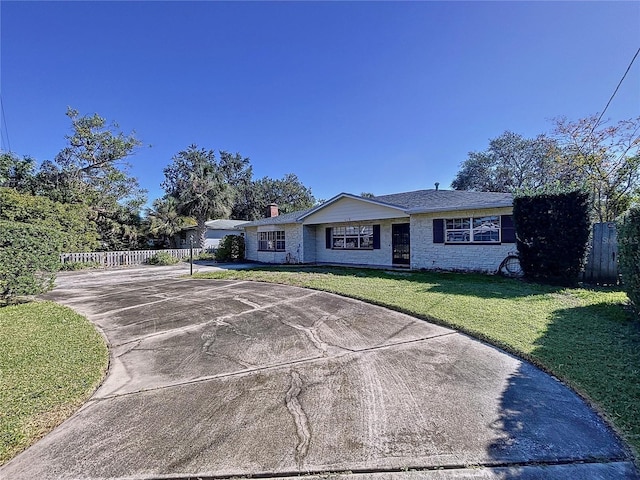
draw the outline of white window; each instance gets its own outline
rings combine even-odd
[[[499,216],[484,216],[482,217],[468,217],[448,219],[445,220],[445,241],[448,243],[500,243],[500,232],[501,228]]]
[[[285,251],[285,231],[271,231],[269,232],[258,232],[258,251]]]
[[[332,242],[331,244],[333,249],[373,249],[373,225],[346,225],[346,226],[332,227]]]

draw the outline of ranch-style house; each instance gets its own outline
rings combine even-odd
[[[388,267],[403,267],[414,269],[496,272],[502,260],[515,249],[515,232],[512,219],[513,199],[512,194],[430,189],[371,197],[342,193],[311,209],[279,215],[277,205],[270,205],[267,218],[243,224],[246,246],[246,259],[254,261],[277,264],[291,263],[361,265]]]

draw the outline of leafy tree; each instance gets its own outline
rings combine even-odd
[[[599,222],[613,221],[628,208],[640,192],[640,117],[621,121],[614,125],[598,124],[597,114],[574,121],[570,121],[565,118],[556,119],[554,133],[562,154],[558,157],[559,167],[566,171],[572,171],[578,180],[590,193],[593,216]]]
[[[195,222],[191,218],[180,215],[178,202],[176,198],[171,196],[165,196],[164,198],[154,200],[152,208],[147,211],[147,228],[152,237],[160,239],[163,245],[168,245],[172,248],[176,248],[175,241],[175,236],[179,231],[188,226],[192,226]]]
[[[303,185],[295,174],[289,173],[279,180],[267,181],[265,190],[266,204],[274,203],[278,204],[279,208],[282,213],[289,213],[310,208],[314,206],[315,200],[309,188]]]
[[[164,169],[165,179],[162,185],[167,195],[175,198],[178,205],[178,210],[181,215],[192,217],[196,220],[200,248],[204,246],[206,234],[206,220],[213,218],[227,218],[231,212],[235,193],[232,186],[227,183],[224,173],[212,150],[199,149],[196,145],[192,145],[174,156],[170,165]]]
[[[256,193],[253,188],[252,169],[249,158],[243,157],[238,153],[234,155],[224,151],[220,151],[220,165],[225,181],[233,190],[233,205],[230,217],[236,219],[243,219],[247,217],[246,212],[251,211],[255,204]]]
[[[54,234],[59,235],[61,242],[61,249],[68,252],[89,251],[96,249],[99,245],[97,227],[89,218],[90,214],[89,208],[83,204],[64,204],[53,201],[45,197],[20,193],[14,189],[8,188],[0,188],[0,220],[36,225],[46,228]]]
[[[240,188],[232,212],[232,218],[243,220],[255,220],[264,217],[268,205],[274,203],[278,205],[280,213],[289,213],[295,211],[303,210],[313,207],[316,201],[309,188],[304,186],[295,174],[287,174],[281,179],[273,179],[269,177],[264,177]]]
[[[296,175],[291,173],[286,175],[281,179],[273,179],[265,177],[253,183],[253,188],[256,193],[256,197],[253,214],[255,219],[264,217],[267,208],[269,204],[277,204],[279,208],[279,212],[284,214],[307,209],[315,206],[315,199],[312,194],[310,189],[301,183]]]
[[[219,164],[220,169],[224,177],[225,181],[235,189],[239,189],[246,186],[250,185],[252,178],[252,166],[251,166],[249,157],[243,157],[238,153],[232,154],[225,151],[220,151],[219,154],[220,157]]]
[[[96,222],[100,235],[101,244],[99,250],[113,251],[128,250],[136,249],[141,247],[144,238],[143,231],[143,223],[137,207],[133,208],[131,206],[115,205],[108,211],[97,215]]]
[[[569,180],[568,175],[556,169],[555,159],[558,153],[558,149],[555,141],[542,135],[532,139],[527,139],[518,134],[507,131],[500,136],[490,141],[488,150],[481,152],[470,152],[467,159],[462,163],[461,168],[452,183],[452,187],[457,190],[466,190],[500,192],[515,192],[522,189],[535,189],[552,182]]]
[[[530,141],[508,131],[490,142],[489,150],[483,152],[471,152],[452,183],[453,188],[463,190],[518,192],[531,191],[552,185],[568,186],[583,189],[590,193],[591,217],[600,222],[613,221],[640,198],[640,117],[621,121],[612,125],[600,124],[598,115],[593,115],[572,122],[565,118],[555,119],[552,137],[541,135]]]
[[[271,203],[276,203],[282,213],[311,208],[315,203],[311,190],[303,186],[295,174],[287,174],[281,179],[274,179],[267,177],[257,180],[252,179],[253,173],[249,158],[223,151],[219,151],[219,160],[216,159],[215,152],[211,150],[198,149],[196,144],[174,156],[172,165],[165,169],[165,180],[162,185],[167,195],[176,199],[177,213],[195,218],[198,224],[198,235],[203,243],[206,230],[204,222],[214,218],[231,218],[243,220],[253,220],[264,217],[267,206]]]
[[[25,157],[21,158],[10,152],[2,152],[0,155],[0,187],[12,188],[23,193],[33,193],[36,179],[35,176],[35,160],[29,157]]]
[[[65,136],[68,144],[56,157],[54,162],[48,161],[43,163],[36,177],[37,193],[63,203],[83,203],[89,206],[99,230],[102,248],[112,250],[137,247],[141,222],[139,212],[146,200],[146,191],[140,188],[136,178],[129,175],[129,165],[126,160],[141,143],[133,134],[126,135],[119,131],[116,124],[107,124],[106,120],[96,114],[89,116],[81,116],[76,110],[70,108],[66,111],[72,125],[72,134]]]
[[[89,116],[80,116],[79,111],[69,108],[66,115],[71,119],[73,134],[65,136],[69,144],[56,156],[55,162],[70,179],[76,181],[78,192],[96,195],[106,188],[105,184],[117,180],[130,187],[125,191],[128,198],[138,185],[135,179],[126,177],[125,172],[118,167],[129,167],[124,161],[141,143],[134,134],[126,135],[117,131],[118,124],[107,125],[106,120],[96,114]]]

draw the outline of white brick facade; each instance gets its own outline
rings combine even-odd
[[[271,225],[256,227],[250,227],[245,229],[245,259],[265,263],[283,264],[288,262],[293,263],[299,263],[303,261],[304,253],[303,232],[303,225],[299,224],[283,224],[279,225]],[[281,252],[271,251],[258,251],[258,232],[263,232],[266,231],[285,231],[285,251]]]
[[[316,226],[316,262],[323,263],[331,263],[388,266],[392,266],[392,229],[391,225],[394,223],[408,223],[408,218],[398,218],[400,219],[375,221],[359,222],[363,224],[375,224],[380,225],[380,249],[366,250],[351,250],[327,249],[325,233],[327,227],[337,226],[335,224],[321,224]]]
[[[469,216],[500,215],[508,215],[512,213],[511,207],[491,210],[474,210],[446,213],[411,215],[411,269],[434,269],[472,271],[495,273],[503,259],[517,247],[512,243],[505,243],[493,245],[453,244],[433,243],[433,219],[458,218]]]
[[[495,273],[503,259],[517,248],[514,243],[456,244],[434,243],[434,220],[471,217],[510,215],[512,211],[512,198],[506,194],[448,191],[418,191],[405,194],[391,195],[387,201],[401,200],[415,207],[405,208],[360,198],[347,194],[340,194],[327,204],[298,215],[293,214],[257,221],[257,225],[245,227],[246,259],[255,261],[275,264],[290,263],[325,263],[382,266],[393,266],[392,231],[394,224],[410,224],[410,262],[408,266],[412,269],[472,271]],[[326,239],[326,229],[345,225],[379,225],[379,248],[358,250],[347,250],[327,248]],[[258,234],[265,231],[285,231],[285,252],[258,252]],[[377,226],[374,231],[374,243],[378,246]],[[509,229],[511,238],[513,231],[510,224],[505,227]],[[487,205],[488,200],[496,202]]]

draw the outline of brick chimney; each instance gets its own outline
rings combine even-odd
[[[278,217],[279,213],[278,205],[274,203],[267,205],[267,210],[266,214],[267,218]]]

